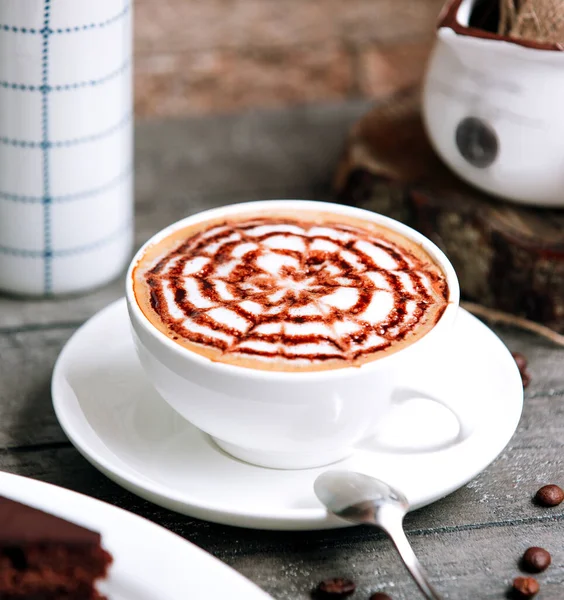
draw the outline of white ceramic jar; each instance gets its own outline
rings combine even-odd
[[[423,116],[427,131],[434,148],[447,165],[462,178],[479,188],[497,196],[519,203],[551,207],[564,206],[564,53],[559,46],[512,39],[469,26],[470,15],[476,0],[450,0],[441,14],[435,47],[426,74],[423,95]]]
[[[118,276],[129,260],[132,243],[132,184],[131,0],[1,0],[0,5],[0,291],[23,295],[44,296],[74,293],[97,287]]]

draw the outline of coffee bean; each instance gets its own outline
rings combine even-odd
[[[390,596],[384,593],[380,592],[377,592],[370,596],[369,600],[392,600]]]
[[[538,573],[547,569],[551,563],[551,554],[546,550],[539,547],[530,547],[525,552],[522,558],[521,565],[524,570],[534,573]]]
[[[528,362],[526,358],[523,354],[517,352],[513,352],[512,355],[519,369],[519,370],[526,369]]]
[[[553,484],[549,484],[542,487],[537,491],[535,497],[535,501],[539,504],[543,506],[549,507],[553,507],[559,505],[564,499],[564,491],[558,486]]]
[[[519,370],[524,388],[528,387],[531,381],[531,376],[527,369],[528,362],[525,356],[520,353],[516,352],[512,354]]]
[[[540,587],[536,579],[529,577],[517,577],[513,582],[513,587],[514,595],[518,598],[523,599],[527,599],[531,598],[536,595],[539,591]]]
[[[354,593],[356,586],[353,581],[345,578],[331,578],[320,582],[314,592],[314,597],[321,599],[335,599],[347,597]]]
[[[529,372],[525,370],[526,371],[521,372],[521,377],[524,390],[528,387],[531,381],[531,376]]]

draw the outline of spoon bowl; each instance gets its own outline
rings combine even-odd
[[[352,522],[366,523],[364,515],[365,510],[370,507],[379,509],[389,505],[394,506],[405,514],[409,509],[408,501],[402,493],[394,489],[384,482],[375,478],[359,473],[348,471],[328,471],[318,476],[314,483],[314,491],[319,500],[335,515]],[[357,516],[357,513],[362,506],[362,511]]]

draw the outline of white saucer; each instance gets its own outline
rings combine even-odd
[[[188,597],[215,600],[227,598],[234,600],[273,600],[267,594],[234,570],[188,541],[164,528],[138,516],[98,500],[46,483],[6,473],[0,473],[0,494],[4,496],[58,516],[100,533],[102,537],[102,545],[110,552],[114,559],[109,571],[108,578],[97,586],[102,594],[113,600],[183,600]]]
[[[294,471],[272,470],[243,463],[222,452],[209,438],[178,415],[150,387],[138,361],[130,334],[126,305],[123,298],[102,310],[78,330],[67,343],[56,363],[52,383],[53,403],[59,422],[74,445],[96,467],[123,487],[155,503],[190,516],[226,524],[248,527],[291,530],[341,527],[343,522],[329,516],[313,494],[313,482],[318,474],[332,467]],[[523,395],[521,379],[514,360],[502,342],[482,323],[461,309],[455,327],[453,343],[437,361],[437,372],[406,374],[406,385],[425,394],[452,397],[473,423],[471,434],[462,442],[438,451],[407,452],[401,448],[416,441],[419,446],[426,446],[425,431],[436,430],[439,421],[446,440],[456,436],[457,425],[452,423],[452,414],[436,404],[428,406],[415,402],[402,414],[401,429],[392,421],[380,440],[386,447],[364,448],[335,467],[348,468],[376,476],[403,490],[414,509],[421,507],[449,494],[469,481],[489,465],[502,451],[515,431],[521,414]],[[432,419],[432,426],[426,426],[425,419]]]

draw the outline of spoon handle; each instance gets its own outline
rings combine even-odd
[[[443,600],[431,584],[422,566],[416,556],[403,529],[401,520],[394,519],[394,520],[387,520],[385,527],[379,526],[385,529],[402,559],[405,566],[421,591],[428,600]]]

